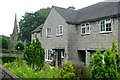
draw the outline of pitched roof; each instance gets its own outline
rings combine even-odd
[[[74,22],[75,21],[76,11],[74,10],[67,9],[54,6],[52,6],[63,18],[67,21]]]
[[[72,23],[77,23],[75,24],[80,23],[85,21],[97,19],[105,17],[112,16],[119,14],[119,9],[118,11],[120,1],[119,3],[119,1],[117,2],[101,2],[87,7],[77,10],[71,10],[67,9],[54,6],[52,7],[67,21],[65,22]]]
[[[37,28],[32,31],[32,33],[36,32],[40,32],[42,30],[43,24],[41,24],[41,25],[37,27]]]

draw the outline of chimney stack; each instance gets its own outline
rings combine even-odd
[[[71,6],[70,5],[67,9],[71,10],[75,10],[75,7]]]

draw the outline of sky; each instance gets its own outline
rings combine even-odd
[[[77,9],[75,10],[80,9],[81,9],[81,8],[89,6],[99,2],[103,1],[105,0],[1,0],[0,3],[0,35],[10,36],[10,34],[12,34],[14,26],[15,12],[17,15],[17,22],[19,22],[22,17],[25,13],[26,12],[34,12],[42,8],[52,7],[52,5],[60,7],[67,8],[70,6],[73,6]]]

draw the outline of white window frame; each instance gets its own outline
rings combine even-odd
[[[107,33],[112,32],[112,19],[104,19],[106,20],[102,20],[100,21],[99,22],[99,32],[102,33]],[[111,31],[106,31],[106,26],[107,24],[111,24]],[[105,27],[104,31],[101,31],[101,26],[102,28],[101,23],[103,21],[104,23],[104,27]],[[107,21],[108,20],[110,21]]]
[[[63,35],[63,25],[58,25],[56,28],[56,35],[59,36]]]
[[[45,52],[45,61],[52,61],[52,56],[51,56],[52,52],[53,52],[52,49],[46,49]],[[51,58],[50,60],[50,55],[51,57]]]
[[[46,28],[46,37],[51,37],[51,33],[52,33],[51,28]],[[48,29],[50,29],[48,30]],[[50,31],[49,31],[50,30]]]
[[[90,23],[83,23],[83,24],[81,24],[81,33],[83,35],[83,34],[90,34]],[[82,33],[83,30],[83,27],[85,29],[85,33]],[[87,27],[89,28],[88,32],[87,32]],[[85,25],[83,26],[83,25]],[[88,26],[87,26],[88,25]]]

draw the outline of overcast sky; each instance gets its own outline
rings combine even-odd
[[[17,14],[17,21],[19,22],[22,17],[23,16],[25,12],[34,12],[42,8],[52,7],[52,5],[60,7],[67,8],[70,6],[74,6],[77,10],[78,9],[94,4],[105,0],[1,0],[0,3],[0,29],[1,27],[0,31],[0,35],[3,35],[10,36],[11,32],[12,33],[14,25],[15,13]]]

